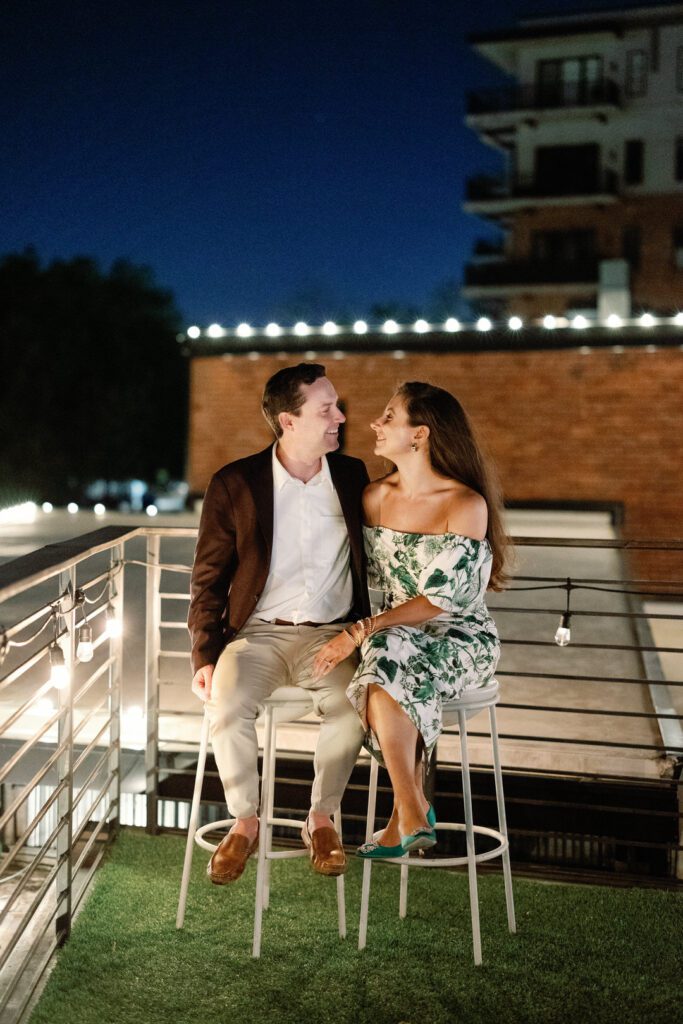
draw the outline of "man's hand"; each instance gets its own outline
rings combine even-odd
[[[343,631],[323,646],[317,654],[314,660],[312,675],[315,680],[322,678],[335,668],[339,663],[351,655],[356,648],[353,640],[346,631]]]
[[[211,696],[212,678],[214,670],[214,665],[207,665],[197,670],[192,681],[192,692],[203,702],[208,701]]]

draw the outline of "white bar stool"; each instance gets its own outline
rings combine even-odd
[[[482,960],[476,864],[501,856],[502,860],[509,932],[516,933],[509,850],[495,710],[499,697],[499,684],[495,679],[484,687],[467,690],[458,698],[443,704],[443,725],[459,724],[465,823],[436,822],[436,830],[466,831],[467,856],[440,858],[407,854],[402,857],[380,860],[368,859],[364,861],[358,949],[364,949],[366,944],[371,872],[373,863],[401,865],[399,916],[404,919],[407,913],[408,870],[413,867],[430,868],[443,868],[467,864],[468,868],[474,959],[475,965],[480,965]],[[499,830],[473,824],[472,802],[467,744],[467,719],[488,707],[489,712]],[[374,829],[378,773],[378,761],[373,757],[371,761],[366,837],[366,843],[372,840]],[[493,837],[498,844],[487,852],[475,853],[474,833]]]
[[[277,851],[272,849],[273,826],[302,828],[304,821],[274,817],[274,797],[277,744],[277,725],[296,722],[313,710],[312,698],[306,690],[295,686],[278,687],[264,703],[264,711],[260,719],[264,724],[264,743],[262,764],[260,833],[257,860],[256,894],[252,956],[256,958],[260,956],[263,910],[269,907],[270,867],[272,861],[310,855],[308,849]],[[196,777],[192,802],[176,923],[177,929],[183,926],[191,869],[194,843],[213,853],[218,844],[208,842],[204,837],[205,833],[233,825],[235,818],[218,820],[197,828],[197,824],[209,737],[209,718],[206,710],[202,726]],[[346,922],[344,876],[337,876],[338,925],[340,938],[346,938]],[[339,808],[334,817],[335,826],[341,838],[341,812]]]

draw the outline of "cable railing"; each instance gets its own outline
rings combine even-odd
[[[185,826],[188,782],[194,776],[202,708],[190,692],[189,646],[185,628],[195,527],[108,527],[61,544],[55,544],[0,566],[0,978],[0,1017],[26,968],[40,974],[65,939],[101,857],[123,822],[122,795],[133,824],[144,822],[151,833]],[[507,777],[584,786],[583,792],[518,793],[510,786],[511,842],[555,851],[583,846],[542,819],[584,810],[635,822],[644,809],[632,794],[627,804],[610,791],[589,803],[584,784],[627,784],[645,791],[652,820],[671,821],[672,810],[650,799],[653,792],[678,790],[683,759],[683,659],[665,673],[663,659],[674,665],[683,657],[683,636],[661,640],[652,631],[676,628],[683,620],[683,584],[675,578],[644,579],[625,570],[632,552],[681,556],[683,542],[519,538],[514,543],[527,564],[504,593],[489,595],[489,609],[498,623],[504,652],[497,674],[501,684],[500,737],[502,758]],[[290,767],[283,781],[305,793],[317,723],[304,721],[292,727],[284,751]],[[445,730],[436,750],[434,786],[443,800],[459,799],[453,783],[459,763],[457,730]],[[630,845],[666,851],[675,878],[682,848],[676,836],[632,835]],[[349,788],[349,821],[362,825],[363,757]],[[121,750],[134,750],[144,766],[127,794],[122,794]],[[224,817],[217,773],[207,772],[206,820]],[[485,778],[491,767],[483,755],[486,731],[471,731],[473,767]],[[544,572],[543,558],[570,559],[572,572]],[[615,840],[596,833],[594,850],[614,849]],[[595,574],[595,557],[609,554],[610,572]],[[537,817],[514,821],[516,804]],[[485,804],[490,798],[483,789],[478,798]],[[131,707],[131,694],[142,706]]]

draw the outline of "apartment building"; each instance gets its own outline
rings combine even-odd
[[[467,100],[467,123],[485,143],[500,151],[505,169],[499,178],[477,176],[468,181],[464,210],[498,226],[504,239],[503,245],[479,244],[466,268],[463,295],[482,311],[498,316],[515,314],[526,318],[588,311],[603,319],[613,312],[625,317],[647,311],[669,316],[683,308],[683,3],[674,3],[626,10],[528,19],[510,31],[477,35],[470,40],[479,54],[511,76],[509,87],[470,93]]]

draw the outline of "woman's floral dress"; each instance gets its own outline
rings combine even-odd
[[[384,592],[384,609],[389,609],[421,595],[444,611],[418,627],[401,625],[378,631],[365,640],[361,649],[361,662],[346,692],[366,727],[365,747],[381,761],[379,743],[366,722],[367,685],[380,684],[404,709],[423,737],[427,759],[442,730],[442,701],[456,698],[464,690],[484,685],[492,680],[501,650],[496,627],[486,608],[485,595],[493,563],[490,543],[451,533],[436,535],[405,533],[381,526],[363,528],[368,565],[368,586]]]

